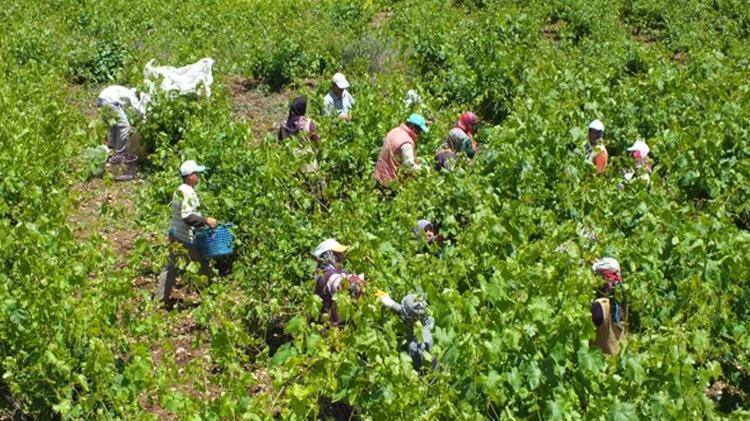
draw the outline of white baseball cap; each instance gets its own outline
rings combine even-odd
[[[337,73],[332,76],[332,81],[338,88],[342,89],[346,89],[351,86],[350,85],[343,73]]]
[[[198,165],[195,160],[188,160],[183,162],[180,168],[180,172],[183,177],[198,172],[202,172],[206,170],[205,166]]]
[[[318,245],[312,253],[315,257],[319,257],[328,251],[332,251],[342,253],[346,251],[349,247],[341,244],[336,239],[329,238],[324,241]]]
[[[649,146],[647,145],[645,141],[641,140],[636,140],[633,145],[626,149],[629,151],[638,151],[643,156],[645,156],[649,154],[650,150]]]
[[[604,130],[604,125],[600,120],[596,119],[597,120],[593,120],[589,125],[588,128],[591,129],[603,132]]]

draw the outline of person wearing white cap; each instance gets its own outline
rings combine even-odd
[[[635,162],[634,168],[625,170],[624,177],[627,182],[629,182],[640,179],[650,183],[650,175],[652,172],[652,166],[653,162],[649,156],[650,149],[646,142],[640,139],[635,141],[633,145],[627,148]]]
[[[597,289],[597,297],[591,306],[591,313],[592,321],[597,328],[596,339],[591,345],[600,348],[604,354],[618,354],[620,347],[620,341],[625,337],[625,325],[627,318],[627,303],[619,263],[616,259],[607,257],[594,262],[591,269],[606,282]],[[622,292],[623,297],[622,302],[616,299],[615,295],[618,290]]]
[[[138,96],[136,90],[118,85],[111,85],[102,90],[96,101],[97,107],[101,109],[102,118],[109,127],[107,135],[109,147],[116,154],[122,153],[127,151],[129,146],[130,135],[132,128],[125,110],[127,106],[131,107],[139,114],[141,118],[145,117],[146,105],[149,99],[148,95],[142,93]]]
[[[349,247],[339,243],[336,239],[329,238],[318,245],[312,253],[317,261],[315,292],[321,299],[323,303],[321,314],[328,314],[330,323],[335,326],[339,326],[343,323],[338,312],[334,296],[337,292],[343,289],[348,289],[352,297],[359,297],[363,292],[365,282],[363,274],[349,274],[347,270],[341,267],[344,256]]]
[[[350,85],[345,76],[341,73],[337,73],[332,76],[331,90],[324,98],[324,104],[323,113],[327,116],[337,115],[343,119],[349,120],[351,117],[350,113],[355,101],[351,94],[347,90],[350,86]]]
[[[604,129],[604,125],[600,120],[596,119],[589,124],[588,129],[588,141],[585,145],[584,148],[586,156],[586,162],[595,166],[598,174],[602,174],[606,169],[608,161],[608,153],[602,141]]]
[[[199,211],[200,201],[194,187],[199,183],[199,173],[205,171],[205,167],[197,164],[195,160],[186,160],[180,167],[180,172],[183,182],[174,193],[171,204],[172,212],[171,225],[168,236],[170,243],[178,242],[186,249],[189,260],[199,262],[201,266],[201,273],[210,278],[211,270],[208,261],[194,244],[195,229],[202,226],[207,225],[214,229],[217,225],[217,221],[213,218],[203,216]],[[170,252],[166,268],[160,273],[156,294],[157,299],[164,302],[168,302],[177,274],[176,260],[181,257],[174,253]]]

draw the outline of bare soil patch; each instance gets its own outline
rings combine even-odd
[[[551,16],[548,21],[545,25],[543,31],[543,35],[545,39],[550,40],[554,42],[559,42],[561,38],[560,33],[562,23],[557,16]]]
[[[370,28],[377,29],[383,27],[390,19],[393,15],[393,12],[389,10],[384,10],[375,14],[372,19],[370,23]]]
[[[257,81],[236,76],[230,76],[227,81],[227,85],[232,101],[232,110],[235,118],[248,120],[255,138],[260,139],[268,133],[275,134],[278,129],[278,124],[287,113],[289,102],[295,94],[287,89],[279,92],[270,92],[263,88]]]

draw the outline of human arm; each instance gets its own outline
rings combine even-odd
[[[405,143],[400,149],[402,164],[409,168],[416,170],[420,170],[422,168],[416,162],[414,147],[414,145],[410,143]]]
[[[319,144],[320,140],[315,123],[311,120],[310,119],[309,128],[309,136],[310,140],[316,144]]]
[[[376,290],[376,296],[378,297],[378,301],[384,306],[392,310],[397,313],[400,313],[402,309],[401,305],[393,300],[387,293],[381,290]]]
[[[431,349],[433,344],[432,330],[434,329],[434,318],[428,316],[423,322],[422,333],[423,347],[428,353]]]
[[[339,118],[347,121],[351,121],[351,111],[355,103],[354,99],[348,91],[344,91],[342,99],[342,109],[339,113]]]
[[[592,321],[595,326],[599,327],[603,323],[604,319],[603,310],[601,305],[598,301],[594,301],[591,306],[591,313]]]
[[[474,158],[475,155],[478,147],[475,141],[474,140],[467,137],[463,144],[463,148],[468,158],[470,159]]]
[[[329,116],[333,115],[337,112],[336,111],[333,99],[330,94],[328,94],[324,97],[323,114],[325,116]]]

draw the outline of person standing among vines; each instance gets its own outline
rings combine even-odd
[[[598,174],[603,174],[608,164],[608,152],[602,140],[604,129],[603,123],[598,119],[591,122],[588,127],[588,142],[584,145],[584,149],[586,156],[586,162],[591,165],[595,166]]]
[[[307,98],[304,96],[297,96],[290,105],[289,112],[286,120],[280,124],[278,135],[279,142],[293,137],[298,139],[300,147],[296,153],[298,156],[309,155],[309,162],[303,166],[302,171],[307,174],[316,172],[318,168],[317,155],[315,148],[319,145],[320,140],[315,123],[311,119],[306,116],[307,104]]]
[[[607,257],[594,262],[592,269],[596,274],[606,281],[602,286],[597,289],[597,297],[591,305],[591,318],[597,328],[596,339],[592,345],[601,349],[604,354],[618,354],[620,347],[620,342],[624,339],[628,308],[619,262],[612,258]],[[621,291],[622,299],[616,299],[617,291]]]
[[[208,259],[204,256],[195,244],[195,229],[206,225],[212,228],[217,227],[217,221],[213,218],[204,216],[199,212],[200,202],[195,187],[200,181],[199,173],[205,171],[205,167],[197,164],[194,160],[188,160],[181,165],[180,172],[183,182],[174,193],[171,204],[172,208],[171,226],[168,235],[170,246],[178,242],[187,253],[188,260],[200,263],[201,274],[209,278],[212,274]],[[168,302],[177,274],[177,259],[181,257],[177,252],[170,251],[167,265],[160,275],[156,295],[157,301]]]

